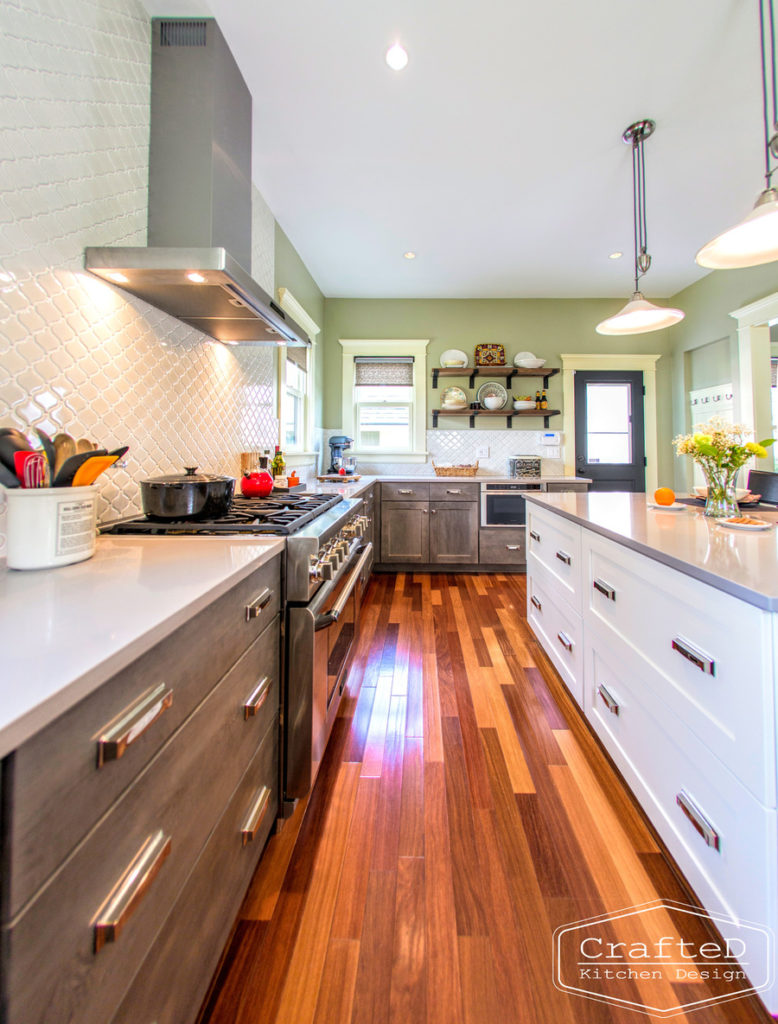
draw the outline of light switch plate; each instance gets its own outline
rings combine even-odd
[[[544,446],[543,456],[548,459],[557,460],[561,458],[561,450],[560,446]]]
[[[490,450],[489,446],[481,446],[476,448],[476,458],[481,459],[488,459],[490,454]]]

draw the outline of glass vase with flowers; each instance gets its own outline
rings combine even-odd
[[[763,458],[767,456],[767,448],[774,443],[774,439],[768,439],[758,442],[744,440],[750,432],[744,425],[730,423],[719,417],[712,417],[708,422],[700,425],[695,433],[677,436],[673,442],[677,455],[690,455],[700,467],[705,477],[707,486],[707,497],[704,514],[713,517],[723,517],[737,514],[736,491],[737,475],[744,464],[752,457]]]

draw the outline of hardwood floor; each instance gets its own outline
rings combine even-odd
[[[374,577],[363,611],[362,634],[330,745],[311,796],[269,844],[243,906],[237,928],[201,1021],[208,1024],[488,1024],[498,1020],[511,1024],[632,1024],[641,1017],[626,1009],[563,992],[552,983],[552,934],[558,926],[659,899],[690,902],[643,818],[584,724],[526,623],[524,576],[399,574]],[[771,1020],[756,999],[747,997],[671,1018],[691,1024],[741,1024]],[[635,1003],[662,996],[669,1004],[705,998],[716,990],[701,983],[675,984],[627,979],[617,994]],[[699,941],[706,936],[695,919],[670,909],[662,923],[668,934]],[[615,941],[639,941],[646,936],[640,918],[608,926]]]

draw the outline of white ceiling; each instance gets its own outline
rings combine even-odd
[[[668,297],[705,274],[693,261],[697,247],[748,212],[762,186],[761,111],[757,0],[544,0],[397,0],[392,4],[359,0],[144,0],[152,14],[211,13],[217,18],[254,97],[253,178],[326,296],[373,297],[627,297],[632,289],[632,190],[630,149],[620,141],[623,129],[638,118],[653,117],[658,129],[645,146],[649,249],[654,262],[642,285],[647,297]],[[401,74],[388,69],[383,53],[397,39],[407,48],[411,61]],[[618,262],[607,259],[614,249],[626,254]],[[413,262],[402,258],[409,248],[419,253]]]

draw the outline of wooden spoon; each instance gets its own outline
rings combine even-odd
[[[54,467],[53,467],[55,478],[66,461],[76,454],[76,442],[72,436],[64,432],[56,434],[53,440],[55,455]]]

